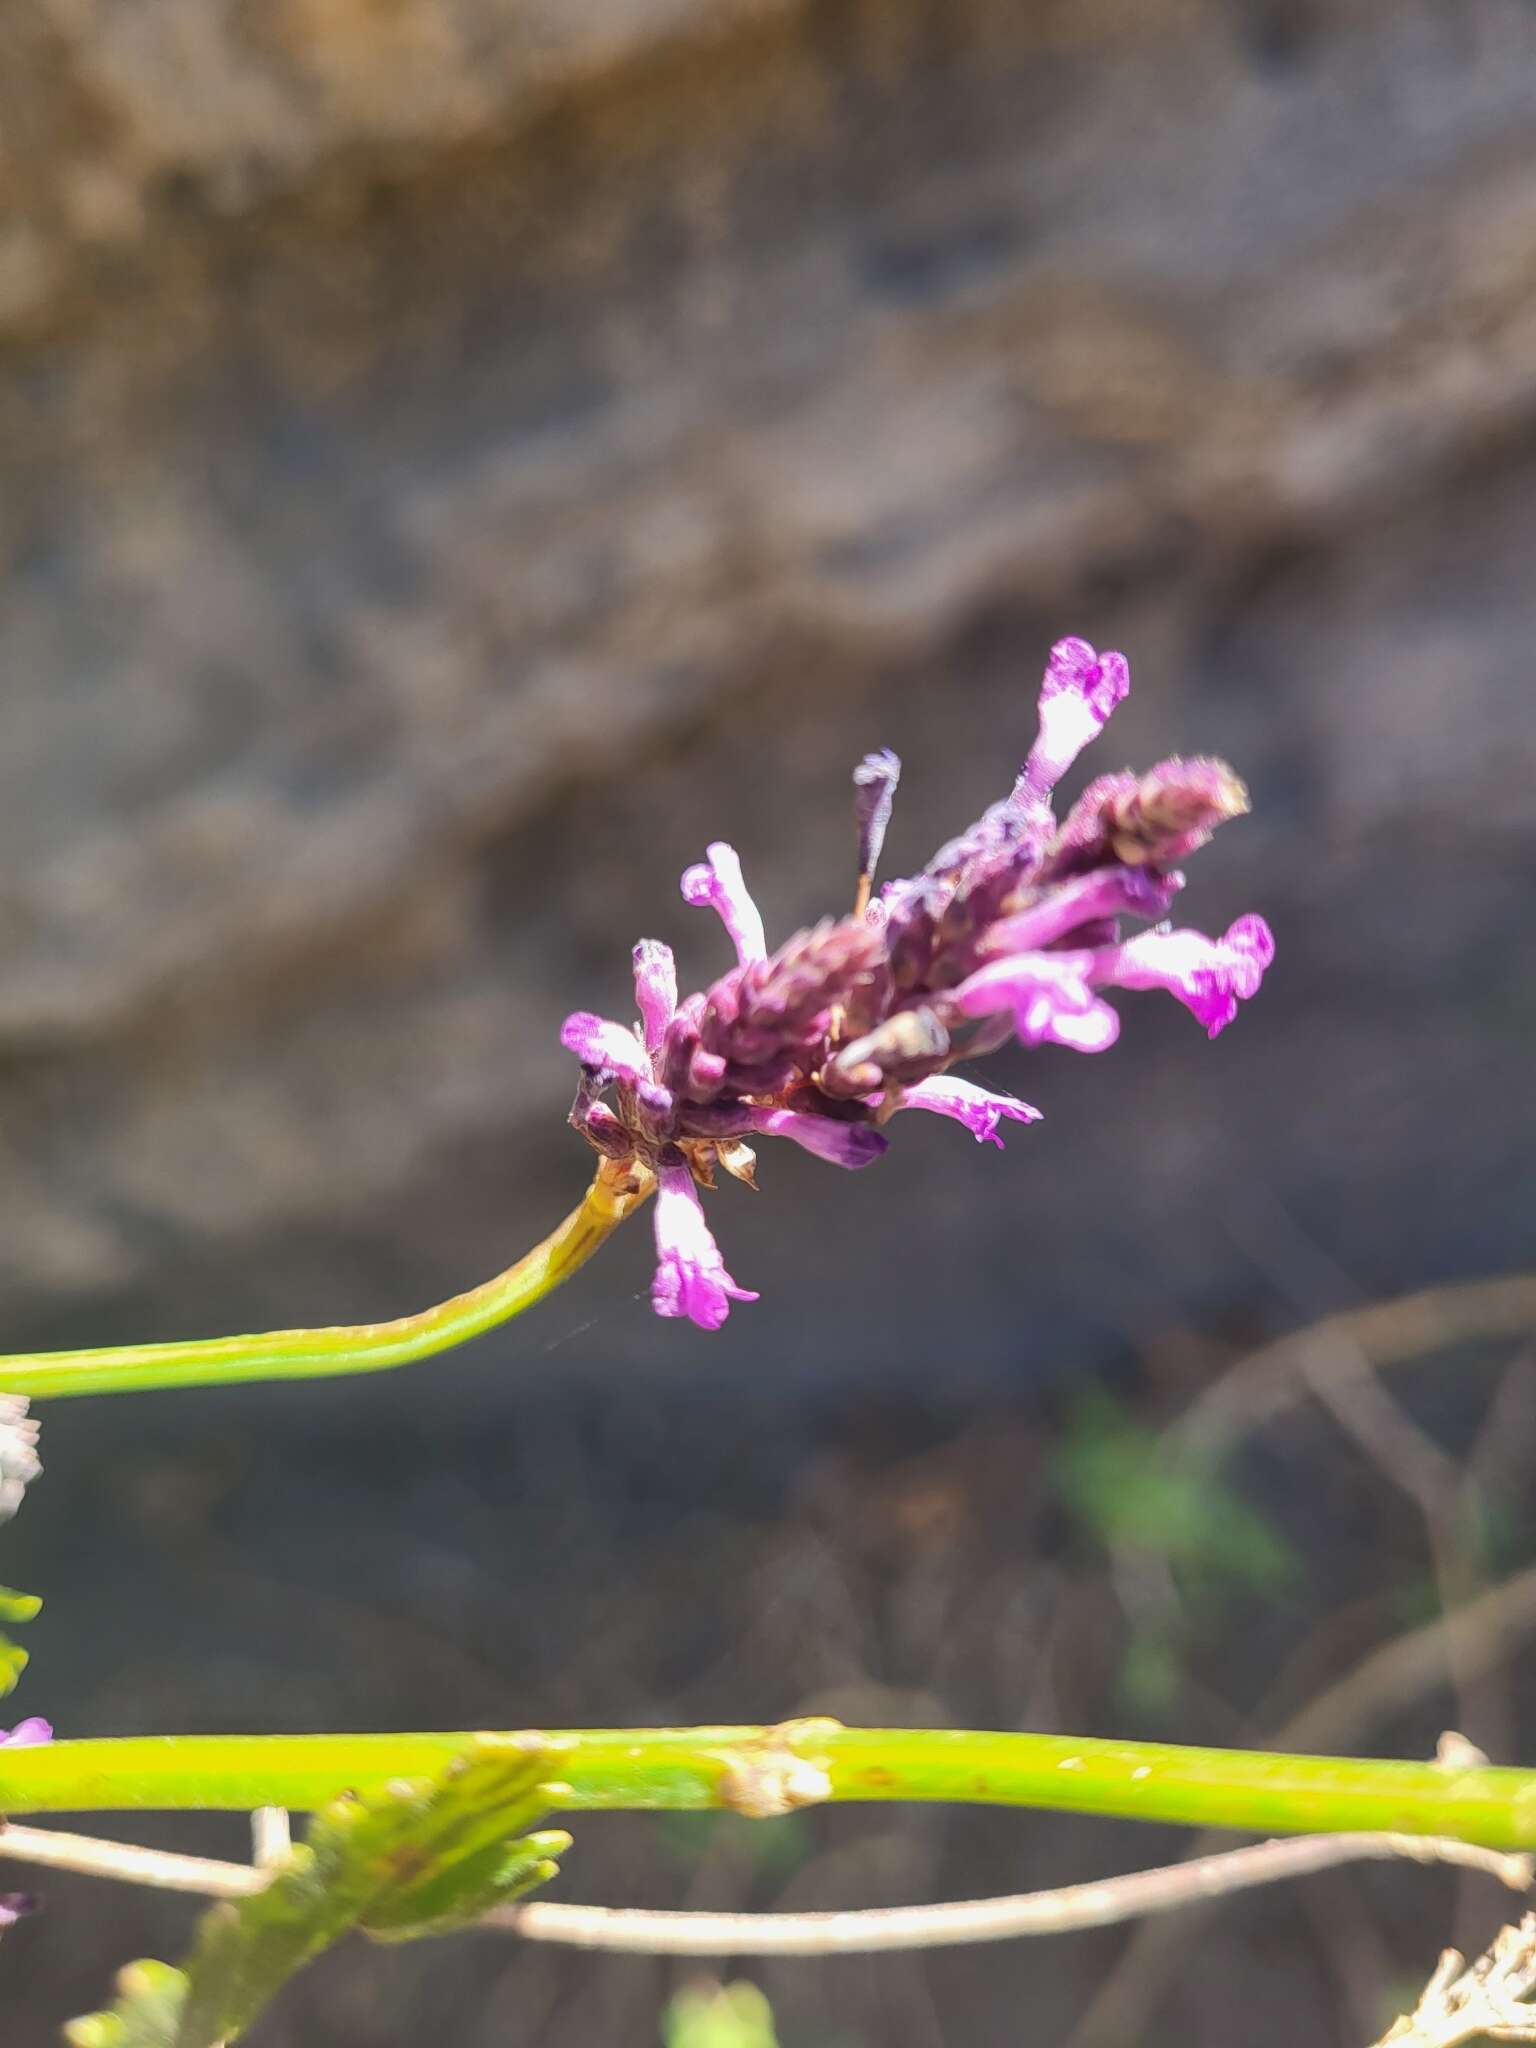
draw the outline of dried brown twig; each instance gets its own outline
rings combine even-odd
[[[1516,1926],[1504,1927],[1484,1955],[1469,1967],[1456,1949],[1446,1950],[1412,2013],[1399,2018],[1373,2048],[1462,2048],[1462,2044],[1484,2039],[1497,2042],[1536,2042],[1536,2007],[1529,2002],[1536,1987],[1536,1914],[1529,1914]]]
[[[1316,1357],[1318,1346],[1344,1341],[1364,1354],[1377,1370],[1414,1362],[1445,1346],[1493,1338],[1528,1336],[1536,1326],[1536,1274],[1516,1274],[1426,1290],[1330,1316],[1252,1352],[1196,1399],[1166,1434],[1167,1445],[1209,1457],[1226,1451],[1312,1392],[1304,1367],[1308,1356]]]
[[[481,1923],[532,1939],[589,1949],[692,1956],[818,1955],[901,1951],[1068,1932],[1109,1925],[1352,1862],[1397,1859],[1453,1865],[1487,1874],[1515,1891],[1531,1889],[1533,1860],[1451,1840],[1380,1833],[1344,1833],[1282,1838],[1105,1880],[1018,1895],[920,1906],[799,1913],[726,1913],[616,1909],[543,1901],[495,1910]],[[7,1825],[0,1833],[0,1855],[47,1867],[217,1898],[248,1897],[270,1883],[271,1869],[159,1851],[56,1830]]]

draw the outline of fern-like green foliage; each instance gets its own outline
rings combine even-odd
[[[135,1963],[121,1974],[114,2008],[77,2019],[65,2031],[72,2048],[212,2048],[237,2038],[295,1972],[354,1927],[385,1940],[402,1940],[461,1927],[552,1877],[569,1837],[558,1831],[527,1832],[550,1802],[548,1786],[556,1757],[534,1737],[486,1735],[436,1777],[397,1782],[378,1795],[341,1797],[315,1815],[306,1838],[265,1889],[238,1903],[217,1906],[204,1917],[190,1958],[181,1971],[153,1962]]]
[[[12,1692],[29,1659],[29,1653],[0,1631],[0,1698]],[[41,1609],[42,1601],[35,1596],[24,1594],[0,1585],[0,1621],[13,1624],[31,1621]]]

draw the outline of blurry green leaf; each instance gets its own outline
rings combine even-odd
[[[29,1653],[0,1632],[0,1698],[12,1692],[29,1659]],[[22,1624],[33,1619],[41,1609],[43,1603],[38,1597],[17,1592],[0,1585],[0,1621]]]
[[[705,1857],[727,1852],[732,1860],[732,1868],[750,1870],[770,1880],[788,1880],[815,1854],[815,1835],[802,1814],[781,1816],[772,1828],[763,1828],[759,1822],[729,1812],[701,1810],[664,1813],[652,1816],[652,1834],[659,1852],[691,1874]]]
[[[764,1994],[749,1982],[739,1981],[725,1985],[689,1986],[677,1992],[664,2013],[661,2030],[665,2048],[777,2048],[772,2011]]]
[[[1184,1669],[1179,1649],[1167,1634],[1137,1631],[1126,1650],[1117,1676],[1116,1691],[1124,1705],[1145,1715],[1162,1715],[1175,1704],[1182,1689]]]
[[[1476,1481],[1466,1483],[1459,1507],[1457,1535],[1470,1561],[1491,1578],[1503,1577],[1531,1562],[1530,1521],[1525,1498],[1512,1499],[1502,1494],[1492,1494]]]
[[[188,1981],[183,1972],[155,1960],[143,1960],[124,1966],[116,1979],[119,2001],[112,2011],[84,2016],[65,2025],[64,2036],[71,2048],[166,2048],[173,2040]]]
[[[1297,1555],[1266,1519],[1211,1470],[1176,1458],[1158,1437],[1132,1424],[1109,1398],[1098,1395],[1080,1405],[1055,1460],[1056,1479],[1063,1497],[1086,1527],[1109,1548],[1157,1557],[1255,1592],[1274,1593],[1294,1583],[1298,1573]]]
[[[242,2033],[287,1979],[353,1927],[392,1941],[459,1927],[549,1878],[569,1838],[559,1832],[524,1833],[549,1802],[546,1784],[555,1761],[551,1752],[522,1738],[484,1736],[436,1778],[399,1781],[378,1796],[341,1798],[315,1815],[306,1838],[266,1889],[237,1904],[221,1904],[204,1916],[185,1972],[142,1963],[123,1974],[116,2008],[75,2021],[66,2033],[72,2048],[211,2048]]]
[[[1413,1628],[1434,1620],[1444,1611],[1439,1582],[1431,1572],[1423,1572],[1408,1576],[1399,1576],[1391,1586],[1387,1604],[1395,1624],[1402,1628]]]

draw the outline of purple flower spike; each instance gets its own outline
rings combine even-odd
[[[1163,988],[1185,1004],[1214,1039],[1235,1018],[1239,1001],[1254,996],[1276,951],[1272,934],[1264,918],[1250,914],[1235,921],[1222,938],[1214,940],[1195,930],[1160,927],[1118,946],[1101,949],[1095,959],[1094,978],[1130,989]]]
[[[889,1140],[870,1124],[835,1121],[827,1117],[785,1110],[754,1110],[752,1127],[759,1135],[785,1137],[817,1157],[853,1171],[871,1164],[888,1150]]]
[[[758,1294],[738,1287],[726,1270],[718,1248],[708,1228],[689,1166],[682,1159],[659,1161],[655,1221],[658,1264],[652,1287],[652,1307],[663,1317],[687,1317],[704,1330],[718,1330],[728,1317],[731,1300],[754,1301]]]
[[[955,991],[955,1003],[964,1016],[985,1017],[1012,1010],[1016,1037],[1026,1046],[1055,1043],[1088,1053],[1106,1050],[1118,1037],[1119,1019],[1111,1007],[1094,994],[1087,977],[1095,956],[1088,951],[1037,953],[1005,958],[979,970]]]
[[[1085,640],[1066,637],[1051,649],[1039,697],[1039,732],[1015,791],[1020,796],[1043,801],[1081,751],[1096,737],[1129,690],[1129,668],[1123,653],[1105,652],[1102,656]]]
[[[641,939],[632,950],[636,1001],[641,1016],[646,1047],[653,1054],[662,1047],[667,1028],[676,1012],[678,990],[674,957],[670,948],[660,940]]]
[[[708,862],[688,868],[681,879],[682,895],[691,905],[712,907],[719,914],[736,949],[740,966],[767,958],[767,951],[763,919],[745,885],[739,859],[734,849],[724,842],[714,842],[707,848]]]
[[[1169,989],[1216,1035],[1258,987],[1275,947],[1262,918],[1242,917],[1219,939],[1162,924],[1185,882],[1178,865],[1249,805],[1246,788],[1226,762],[1202,757],[1166,759],[1141,775],[1128,769],[1092,780],[1061,820],[1051,806],[1054,786],[1128,692],[1125,657],[1067,638],[1052,649],[1040,694],[1038,735],[1011,793],[939,849],[920,872],[870,893],[900,768],[892,753],[870,753],[854,772],[860,865],[850,910],[793,934],[772,952],[734,850],[720,841],[681,880],[687,901],[716,909],[734,942],[738,962],[704,990],[679,1000],[672,953],[657,939],[633,949],[638,1030],[583,1012],[566,1019],[562,1041],[584,1063],[569,1121],[605,1160],[634,1169],[641,1192],[655,1176],[658,1265],[651,1295],[656,1312],[718,1330],[735,1300],[756,1300],[727,1273],[695,1190],[723,1174],[755,1185],[751,1140],[780,1137],[843,1169],[861,1169],[888,1149],[887,1124],[898,1109],[922,1109],[962,1123],[979,1142],[1002,1146],[1002,1123],[1037,1121],[1034,1107],[951,1074],[1009,1039],[1098,1053],[1116,1042],[1121,1020],[1104,993],[1116,987]],[[1122,938],[1127,921],[1154,927]]]
[[[50,1742],[54,1736],[51,1723],[40,1717],[30,1717],[20,1722],[9,1731],[0,1730],[0,1745],[19,1747],[38,1746]]]
[[[1040,1120],[1043,1112],[1016,1098],[989,1090],[958,1077],[942,1075],[915,1084],[904,1089],[900,1108],[928,1110],[961,1122],[979,1142],[991,1142],[1002,1150],[1003,1142],[998,1126],[1003,1118],[1029,1123]]]

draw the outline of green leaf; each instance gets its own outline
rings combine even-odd
[[[688,1986],[676,1993],[662,2019],[662,2036],[667,2048],[778,2048],[771,2007],[763,1993],[745,1980],[724,1985]]]
[[[1177,1703],[1185,1670],[1179,1647],[1166,1630],[1142,1629],[1133,1633],[1125,1651],[1115,1684],[1117,1698],[1130,1708],[1147,1716],[1166,1716]]]
[[[1299,1568],[1296,1552],[1266,1519],[1212,1471],[1189,1461],[1175,1461],[1159,1438],[1128,1421],[1113,1402],[1101,1394],[1080,1404],[1054,1465],[1060,1491],[1079,1518],[1108,1548],[1154,1556],[1228,1586],[1272,1596],[1294,1584]]]
[[[473,1924],[494,1906],[507,1903],[548,1881],[557,1871],[559,1857],[570,1847],[571,1837],[563,1830],[540,1830],[508,1841],[508,1829],[525,1825],[537,1812],[537,1804],[514,1817],[492,1812],[486,1819],[497,1824],[495,1837],[480,1844],[439,1842],[421,1875],[381,1895],[359,1921],[364,1932],[384,1942],[413,1939]],[[420,1849],[420,1836],[409,1843],[413,1855]]]
[[[125,1966],[116,1978],[120,1999],[112,2011],[84,2016],[68,2023],[63,2031],[70,2048],[166,2048],[173,2040],[187,1987],[184,1973],[156,1960],[142,1960]]]
[[[113,2011],[76,2020],[66,2034],[72,2048],[212,2048],[241,2034],[291,1975],[354,1927],[387,1940],[403,1940],[469,1924],[493,1905],[522,1894],[550,1877],[569,1838],[560,1832],[525,1833],[550,1800],[549,1778],[556,1754],[535,1737],[484,1735],[435,1778],[400,1780],[368,1798],[345,1796],[314,1815],[309,1834],[265,1889],[238,1903],[220,1905],[205,1915],[184,1973],[158,1964],[136,1964],[120,1981],[121,1996]]]
[[[6,1634],[0,1632],[0,1699],[12,1691],[29,1661],[29,1653],[11,1640]],[[0,1586],[0,1622],[25,1623],[35,1618],[43,1604],[40,1598]]]

